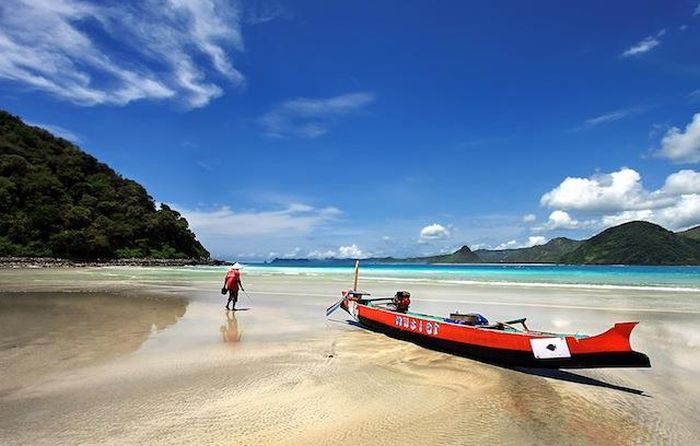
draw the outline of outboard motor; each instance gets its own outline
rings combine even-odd
[[[397,291],[392,301],[396,308],[396,311],[399,312],[404,313],[408,311],[410,304],[410,293],[406,291]]]

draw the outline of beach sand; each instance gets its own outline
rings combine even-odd
[[[632,337],[633,347],[650,355],[652,369],[609,369],[566,372],[511,370],[429,350],[350,325],[341,310],[327,320],[324,311],[349,283],[338,278],[244,274],[252,303],[242,293],[236,313],[224,311],[225,296],[219,295],[221,273],[201,275],[181,269],[88,268],[79,270],[0,270],[0,444],[182,444],[319,445],[470,444],[557,445],[698,444],[700,437],[700,294],[695,292],[553,287],[411,283],[363,279],[361,287],[382,296],[400,289],[412,290],[414,311],[444,314],[457,309],[482,312],[495,321],[527,316],[531,328],[592,333],[603,331],[618,320],[642,320]]]

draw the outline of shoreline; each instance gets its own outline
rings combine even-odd
[[[194,258],[176,259],[140,258],[134,258],[86,261],[46,257],[0,257],[0,269],[31,268],[78,268],[112,266],[160,267],[201,266],[220,266],[231,265],[231,262],[215,259],[198,259]]]

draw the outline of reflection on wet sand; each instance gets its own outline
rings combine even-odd
[[[234,311],[226,311],[226,323],[220,327],[224,343],[236,343],[240,342],[241,338],[242,332],[239,332],[238,323]]]
[[[129,296],[107,293],[0,293],[0,377],[0,396],[56,373],[101,362],[136,351],[154,330],[159,331],[175,323],[185,314],[188,303],[182,298],[147,296]]]

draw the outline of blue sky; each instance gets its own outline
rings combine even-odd
[[[700,224],[700,57],[700,5],[697,0],[593,2],[446,2],[409,1],[355,2],[179,0],[116,1],[8,0],[0,4],[0,106],[30,122],[66,136],[125,176],[144,184],[155,199],[180,209],[205,245],[217,256],[248,259],[287,256],[415,255],[453,250],[465,243],[472,247],[516,247],[542,243],[556,236],[586,237],[606,227],[634,219],[650,220],[676,230]]]

